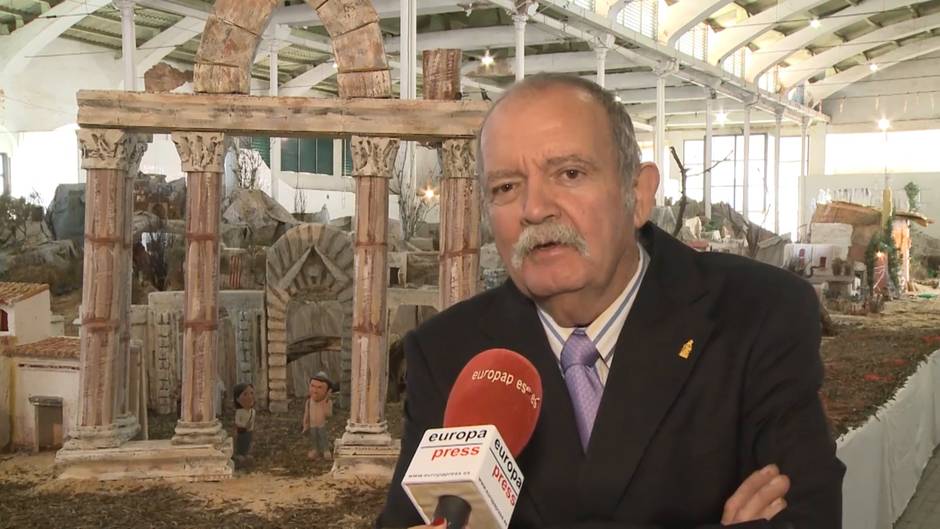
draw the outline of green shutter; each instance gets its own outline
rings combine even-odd
[[[252,137],[250,144],[252,149],[259,153],[265,163],[270,167],[270,138],[266,137]]]
[[[281,171],[298,171],[298,140],[295,138],[288,138],[281,141]]]
[[[333,140],[330,138],[318,138],[316,141],[316,168],[315,172],[320,174],[331,175],[333,174]]]
[[[316,139],[308,138],[301,138],[299,141],[299,171],[303,172],[312,173],[316,171]]]

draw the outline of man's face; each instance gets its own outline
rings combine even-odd
[[[481,136],[481,152],[485,173],[483,182],[489,218],[498,251],[512,280],[524,294],[539,299],[582,290],[586,287],[603,288],[609,282],[629,245],[635,244],[632,213],[626,210],[622,182],[608,120],[603,108],[583,92],[573,87],[557,86],[541,90],[517,93],[501,103],[488,119]]]
[[[328,384],[322,381],[318,380],[311,380],[308,389],[310,398],[317,402],[324,400],[328,394],[329,388]]]

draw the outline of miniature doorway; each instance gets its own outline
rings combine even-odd
[[[61,448],[63,441],[63,408],[62,399],[58,397],[33,396],[28,399],[34,407],[33,452],[44,450]]]

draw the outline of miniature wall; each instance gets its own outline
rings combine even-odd
[[[31,396],[61,397],[63,404],[63,440],[76,425],[79,389],[79,369],[77,360],[55,360],[14,357],[12,361],[13,365],[13,414],[12,445],[18,448],[29,448],[33,446],[35,406],[28,401]]]
[[[140,316],[134,317],[132,309],[132,337],[143,341],[144,347],[144,358],[148,375],[148,407],[159,414],[178,413],[177,404],[181,389],[181,371],[184,292],[155,292],[150,294],[144,333],[141,332]],[[225,388],[230,388],[237,382],[248,382],[257,384],[265,342],[262,338],[264,307],[263,291],[219,291],[220,314],[219,319],[219,354],[217,358],[218,379]]]
[[[12,429],[12,362],[10,358],[0,355],[0,451],[2,451],[10,445]]]
[[[17,344],[25,344],[34,342],[51,336],[51,315],[49,290],[45,290],[25,300],[15,303],[13,307],[13,313],[10,323],[11,330],[17,339]]]

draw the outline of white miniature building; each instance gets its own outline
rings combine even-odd
[[[7,378],[1,384],[7,384],[12,387],[8,409],[12,411],[10,423],[12,448],[17,449],[29,448],[34,451],[59,448],[71,430],[75,427],[79,390],[79,376],[80,338],[60,336],[47,338],[34,342],[7,348],[2,352],[7,368]]]
[[[0,282],[0,343],[7,345],[24,344],[37,341],[49,337],[51,333],[51,313],[49,288],[47,284]]]
[[[44,284],[0,282],[0,450],[10,447],[38,449],[59,446],[74,424],[78,396],[80,339],[67,337],[51,337],[51,315],[49,286]]]

